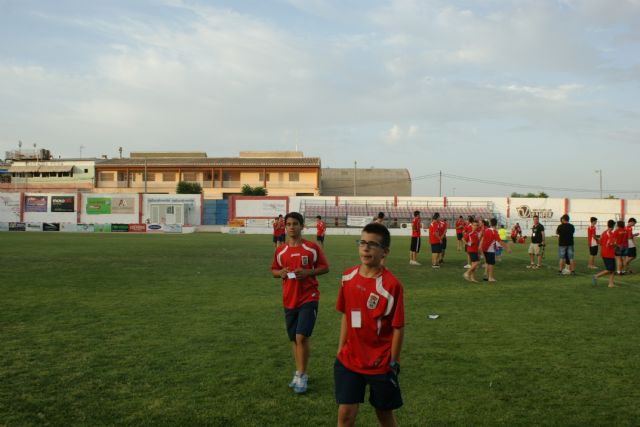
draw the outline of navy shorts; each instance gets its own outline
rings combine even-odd
[[[386,374],[372,375],[361,374],[348,369],[336,358],[334,364],[334,377],[336,402],[339,404],[358,404],[364,402],[366,387],[369,384],[369,402],[375,409],[386,411],[398,409],[403,405],[398,379],[392,371],[387,372]]]
[[[605,268],[608,271],[613,272],[617,269],[616,268],[615,258],[602,258]]]
[[[456,233],[457,240],[460,240],[458,241],[462,240],[463,234],[464,233]]]
[[[469,257],[471,262],[477,262],[479,261],[479,257],[477,252],[468,252]]]
[[[627,256],[627,252],[628,248],[626,247],[616,247],[615,252],[615,256],[618,256],[623,257]]]
[[[636,258],[636,247],[631,247],[633,248],[628,248],[627,253],[627,257],[632,258]]]
[[[442,245],[440,244],[431,244],[431,252],[434,253],[441,253],[442,251]]]
[[[413,237],[411,238],[410,251],[412,252],[416,252],[416,253],[420,251],[420,247],[421,239],[420,237]]]
[[[441,243],[443,251],[444,250],[446,249],[447,245],[447,241],[446,237],[447,236],[443,237]]]
[[[285,320],[287,332],[290,341],[296,341],[296,335],[302,335],[308,337],[310,337],[314,328],[317,316],[318,306],[318,301],[312,301],[293,309],[285,309]]]
[[[485,258],[486,264],[491,265],[495,265],[495,253],[493,252],[484,252],[484,256]]]
[[[283,234],[278,236],[278,242],[285,242],[286,238],[286,234]]]
[[[277,243],[279,240],[278,241],[278,236],[274,235],[273,238],[273,243]]]
[[[590,246],[589,248],[589,252],[591,256],[597,256],[598,252],[598,246]]]
[[[324,236],[318,236],[317,235],[316,240],[319,242],[324,242]]]

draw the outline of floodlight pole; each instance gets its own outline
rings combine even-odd
[[[599,174],[599,183],[600,195],[600,199],[604,198],[603,197],[602,182],[602,170],[600,169],[598,170],[596,170],[595,173]]]
[[[356,179],[357,165],[357,161],[354,161],[354,170],[353,187],[354,187],[353,194],[354,198],[357,194],[357,188]]]
[[[439,171],[439,197],[443,196],[442,195],[442,171]]]
[[[144,192],[146,195],[147,191],[147,160],[145,157],[144,162]]]

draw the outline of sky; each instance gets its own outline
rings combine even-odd
[[[445,0],[209,0],[0,0],[0,154],[22,147],[48,148],[57,157],[116,157],[121,146],[126,157],[130,151],[206,151],[209,157],[236,157],[243,150],[299,150],[309,157],[320,157],[324,168],[405,168],[410,171],[414,196],[494,196],[543,191],[553,197],[599,198],[601,177],[604,197],[640,198],[638,174],[640,123],[640,0],[485,0],[467,1]]]

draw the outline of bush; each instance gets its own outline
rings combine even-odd
[[[177,183],[176,194],[202,194],[202,186],[198,183],[182,181]]]

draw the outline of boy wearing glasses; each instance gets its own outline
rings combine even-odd
[[[365,226],[357,243],[361,263],[346,270],[343,274],[336,304],[336,308],[342,315],[338,352],[334,365],[335,394],[338,405],[338,426],[354,426],[360,403],[364,403],[365,389],[369,385],[369,401],[375,409],[378,420],[382,426],[397,426],[393,411],[403,405],[398,380],[400,366],[399,362],[404,333],[404,317],[403,288],[397,278],[382,265],[382,260],[389,254],[390,234],[387,228],[380,224],[372,223]]]
[[[278,247],[275,251],[271,269],[273,277],[282,279],[283,302],[287,332],[292,345],[296,369],[293,379],[289,384],[296,394],[306,393],[308,381],[307,370],[310,351],[309,346],[309,339],[315,326],[319,297],[318,283],[316,276],[328,273],[329,267],[321,249],[317,244],[302,239],[302,230],[304,226],[304,218],[300,213],[290,212],[284,218],[286,234],[288,239],[287,243]]]

